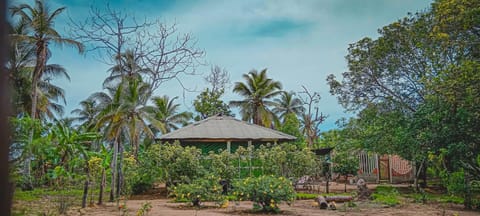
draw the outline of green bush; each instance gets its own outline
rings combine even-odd
[[[168,143],[160,145],[153,145],[156,149],[156,154],[152,155],[158,163],[157,165],[162,168],[161,174],[167,185],[168,186],[174,185],[178,183],[191,183],[195,179],[200,177],[204,175],[204,168],[201,163],[202,154],[200,150],[194,147],[183,147],[177,142],[171,144]]]
[[[233,194],[237,196],[240,201],[245,200],[254,201],[254,209],[261,209],[262,211],[271,212],[269,211],[278,212],[279,210],[278,206],[281,202],[285,201],[290,204],[295,198],[295,192],[291,181],[283,177],[265,176],[261,176],[256,178],[248,178],[234,182],[234,190]]]
[[[195,179],[192,183],[188,184],[180,184],[173,188],[173,192],[171,194],[174,198],[176,202],[183,202],[187,201],[192,203],[193,206],[199,206],[202,201],[213,201],[220,205],[227,199],[222,193],[222,187],[219,183],[220,178],[212,175],[206,177]]]

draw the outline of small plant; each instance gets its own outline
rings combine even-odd
[[[147,214],[151,211],[152,207],[151,203],[150,202],[146,202],[146,204],[145,202],[139,210],[138,210],[136,215],[139,216],[144,216],[149,215]]]
[[[283,177],[265,176],[261,176],[256,178],[247,178],[243,180],[238,181],[234,183],[234,190],[233,194],[236,195],[239,201],[245,200],[249,200],[254,202],[254,209],[260,209],[266,212],[279,212],[279,208],[278,206],[281,202],[285,201],[289,204],[294,201],[296,195],[291,181]]]
[[[171,193],[177,202],[187,201],[191,202],[193,206],[200,206],[201,201],[212,201],[216,202],[219,206],[227,199],[222,193],[222,187],[219,182],[221,178],[211,175],[206,177],[197,179],[190,184],[180,184],[173,188],[173,192]]]

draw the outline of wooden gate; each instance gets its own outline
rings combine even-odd
[[[390,179],[390,168],[389,163],[390,165],[389,156],[387,155],[382,155],[379,159],[379,180],[382,181],[389,181]]]

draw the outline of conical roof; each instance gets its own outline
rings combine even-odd
[[[223,141],[227,140],[234,141],[250,140],[263,141],[284,141],[295,140],[296,137],[268,128],[242,121],[229,116],[216,115],[208,118],[188,125],[172,132],[162,135],[158,140],[167,141],[171,140],[190,141]]]

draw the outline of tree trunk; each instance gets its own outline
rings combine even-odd
[[[85,180],[83,194],[82,199],[82,203],[81,207],[84,208],[86,207],[87,200],[88,196],[88,192],[90,181],[90,172],[88,166],[88,162],[85,169],[86,174],[86,178]]]
[[[37,87],[39,79],[40,79],[46,64],[46,45],[44,41],[40,41],[35,45],[37,45],[36,52],[36,64],[32,75],[31,98],[32,105],[31,109],[31,113],[30,113],[32,120],[36,120],[37,100],[38,96]],[[31,190],[33,189],[33,186],[31,172],[31,157],[32,153],[30,148],[28,148],[24,164],[24,173],[26,181],[24,184],[24,189]],[[29,134],[29,139],[28,146],[33,142],[33,138],[35,130],[35,127],[32,127]]]
[[[115,193],[116,177],[117,171],[116,173],[117,167],[117,163],[118,147],[118,143],[116,139],[113,144],[114,149],[113,154],[111,165],[111,186],[110,197],[109,201],[112,202],[116,201],[115,200]]]
[[[118,198],[122,194],[123,180],[123,174],[122,170],[123,162],[123,146],[121,145],[120,144],[118,148],[119,150],[119,157],[117,169],[118,171],[117,179],[116,192],[116,197]]]
[[[419,167],[417,168],[415,173],[414,174],[414,183],[415,189],[417,192],[421,190],[419,190],[419,186],[418,182],[420,181],[418,181],[420,173],[423,168],[424,161],[422,159],[422,162],[421,162]],[[415,163],[415,167],[417,167],[416,165]]]
[[[348,179],[348,175],[345,175],[345,181],[344,188],[344,192],[347,192],[347,185]]]
[[[471,179],[471,175],[467,172],[469,171],[464,171],[464,184],[465,188],[464,203],[464,207],[467,209],[472,209],[472,193],[470,185]]]
[[[102,168],[102,174],[101,178],[102,178],[101,180],[99,192],[98,203],[96,204],[101,205],[103,204],[103,197],[104,189],[106,182],[106,177],[105,168]]]

